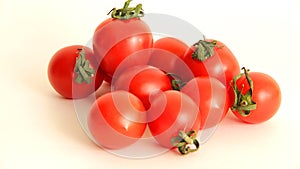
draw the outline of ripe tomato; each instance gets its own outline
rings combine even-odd
[[[184,58],[185,53],[188,49],[189,48],[185,43],[178,39],[173,37],[166,37],[159,39],[153,44],[153,48],[156,48],[168,51],[175,54],[177,56],[182,59]]]
[[[155,53],[155,50],[149,61],[150,66],[151,65],[159,68],[168,66],[168,68],[167,68],[169,72],[174,72],[174,71],[176,68],[176,63],[178,60],[179,59],[183,59],[185,54],[185,53],[189,48],[185,43],[178,39],[171,37],[167,37],[159,39],[153,43],[153,48],[164,50],[165,52],[169,52],[175,56],[177,56],[176,57],[162,56],[162,51],[161,53],[158,49]]]
[[[244,68],[245,73],[240,74],[236,78],[236,83],[232,85],[237,88],[230,90],[230,95],[232,102],[232,110],[235,116],[247,123],[253,123],[251,124],[260,123],[268,120],[275,115],[278,110],[280,106],[281,100],[281,91],[279,86],[275,80],[270,76],[266,74],[259,72],[249,72]],[[234,89],[238,93],[234,94]],[[250,86],[252,82],[252,87]]]
[[[230,82],[234,77],[236,75],[240,73],[240,67],[238,62],[236,58],[227,46],[223,43],[219,41],[213,40],[201,40],[189,49],[184,58],[185,63],[188,65],[196,77],[199,76],[209,76],[214,77],[221,81],[227,87],[229,87]]]
[[[139,18],[143,15],[142,9],[140,4],[133,8],[129,8],[130,0],[126,1],[123,9],[112,9],[112,17],[102,22],[96,29],[94,33],[93,42],[93,48],[97,59],[103,71],[110,77],[112,77],[115,71],[118,66],[125,58],[138,51],[144,49],[151,48],[153,44],[153,39],[151,31],[147,24]]]
[[[126,71],[122,72],[118,75],[114,76],[115,81],[113,81],[112,85],[112,89],[115,90],[125,90],[130,92],[137,96],[139,98],[140,98],[144,105],[147,110],[150,106],[150,96],[158,92],[158,91],[162,91],[171,90],[172,88],[171,83],[168,76],[162,71],[159,69],[151,66],[143,65],[138,65],[140,66],[135,66],[125,70]]]
[[[96,100],[92,106],[89,113],[88,118],[88,127],[97,144],[105,148],[112,149],[120,149],[130,145],[137,141],[143,134],[146,128],[146,114],[145,109],[141,101],[137,97],[130,93],[125,91],[115,91],[103,95]]]
[[[91,49],[87,47],[79,45],[73,45],[61,49],[54,54],[49,63],[48,68],[48,78],[53,88],[61,95],[66,98],[82,98],[87,96],[91,94],[98,89],[101,84],[103,80],[103,76],[100,70],[98,70],[98,66],[97,62],[93,56],[93,53]]]
[[[201,124],[200,129],[204,129],[213,127],[219,124],[226,115],[229,109],[229,96],[226,87],[218,80],[212,77],[196,77],[187,83],[181,90],[181,92],[186,94],[192,98],[199,108],[199,113],[201,117]]]
[[[151,107],[147,113],[147,119],[149,128],[153,136],[159,144],[167,148],[173,148],[174,146],[171,141],[179,134],[183,131],[186,132],[193,130],[197,132],[200,126],[200,117],[198,114],[198,107],[192,99],[186,95],[178,91],[170,90],[157,94],[151,102]]]
[[[194,76],[188,67],[183,61],[184,56],[186,52],[189,48],[185,43],[178,39],[171,37],[166,37],[164,38],[159,39],[153,44],[153,48],[151,56],[148,63],[150,65],[158,68],[168,73],[175,74],[179,76],[183,79],[185,80],[189,80]]]

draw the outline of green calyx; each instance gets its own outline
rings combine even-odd
[[[186,85],[186,81],[185,83],[182,78],[176,74],[172,73],[167,73],[167,77],[168,76],[173,79],[171,81],[172,89],[175,90],[179,91]]]
[[[129,5],[132,0],[127,0],[124,5],[123,8],[119,9],[114,8],[107,14],[111,14],[111,17],[114,18],[124,20],[126,20],[134,18],[139,18],[144,16],[144,13],[142,8],[142,4],[138,4],[137,6],[133,7],[129,7]]]
[[[218,41],[214,40],[211,42],[209,42],[205,40],[201,40],[199,41],[193,45],[196,48],[193,54],[192,53],[192,58],[199,61],[204,61],[213,56],[214,54],[214,47],[216,46],[217,42]]]
[[[84,50],[82,49],[78,49],[78,54],[80,55],[76,58],[76,62],[75,66],[74,71],[77,76],[75,80],[76,82],[77,83],[82,84],[84,82],[88,84],[91,83],[91,77],[93,77],[95,73],[95,70],[90,66],[90,62],[89,61],[85,59],[85,54],[86,54]]]
[[[188,132],[187,133],[183,131],[179,131],[178,136],[172,138],[171,141],[172,145],[177,147],[179,152],[183,155],[189,154],[189,153],[197,151],[199,149],[200,145],[196,138],[197,136],[197,134],[195,130],[192,130]]]
[[[240,73],[240,74],[234,77],[233,82],[233,89],[235,98],[233,106],[231,107],[232,111],[238,111],[240,114],[241,115],[245,117],[245,116],[249,116],[251,112],[251,110],[255,110],[256,108],[256,102],[252,100],[253,86],[253,82],[250,76],[249,75],[249,70],[244,67],[241,69],[244,70],[244,73]],[[242,86],[242,88],[243,89],[239,90],[236,83],[238,79],[239,79],[243,76],[246,76],[247,81],[250,87],[250,88],[244,95],[244,86]]]

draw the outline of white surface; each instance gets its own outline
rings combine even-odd
[[[72,101],[62,99],[53,91],[48,82],[46,74],[47,65],[53,53],[62,47],[74,44],[85,44],[91,37],[96,26],[107,17],[106,13],[113,7],[120,7],[124,1],[94,0],[83,1],[77,0],[53,0],[43,1],[25,0],[0,0],[0,34],[1,58],[0,62],[1,82],[0,155],[0,169],[39,168],[49,169],[84,168],[131,168],[181,168],[185,166],[197,168],[252,168],[286,168],[293,169],[300,168],[299,158],[300,154],[299,138],[300,118],[298,97],[300,84],[298,63],[299,56],[300,22],[298,17],[300,13],[300,2],[296,0],[268,0],[238,1],[232,0],[224,1],[220,0],[200,2],[196,0],[182,1],[134,0],[133,3],[143,3],[146,12],[169,14],[185,20],[193,24],[208,37],[223,41],[234,53],[242,66],[270,74],[277,80],[282,90],[282,104],[278,113],[268,122],[256,125],[247,125],[237,121],[231,114],[227,117],[210,140],[202,146],[200,151],[187,156],[179,156],[173,152],[169,152],[154,158],[139,160],[134,160],[122,158],[112,155],[96,147],[87,137],[81,129],[75,114]]]

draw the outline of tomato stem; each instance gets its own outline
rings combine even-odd
[[[193,54],[192,53],[192,58],[199,61],[204,61],[213,56],[214,54],[214,47],[216,46],[217,42],[218,41],[214,40],[211,42],[204,40],[199,40],[198,42],[193,45],[196,48]]]
[[[91,83],[91,77],[93,77],[95,73],[95,71],[92,67],[91,69],[90,63],[89,61],[85,59],[85,55],[86,55],[85,51],[82,49],[78,49],[78,54],[80,55],[76,58],[76,62],[75,66],[74,71],[77,76],[75,80],[77,83],[82,84],[84,82],[89,83],[87,84]]]
[[[130,3],[133,0],[127,0],[124,4],[123,8],[119,9],[114,8],[107,14],[111,14],[111,17],[114,18],[124,20],[126,20],[134,18],[139,18],[144,16],[144,13],[142,8],[142,4],[139,4],[134,7],[129,7]]]
[[[178,136],[172,138],[171,141],[172,145],[177,147],[179,152],[183,155],[189,154],[189,153],[197,151],[199,149],[200,145],[196,138],[197,136],[197,134],[195,130],[192,130],[188,132],[187,133],[183,131],[179,131]]]
[[[245,71],[244,72],[239,74],[233,78],[233,90],[235,98],[234,103],[231,108],[233,112],[234,111],[238,111],[242,116],[249,116],[251,111],[256,109],[256,102],[252,100],[253,86],[253,82],[249,74],[249,72],[250,70],[244,67],[241,69]],[[245,93],[244,90],[244,86],[243,84],[241,90],[239,90],[236,83],[242,76],[245,76],[249,85],[250,89]],[[243,94],[244,93],[246,94]]]
[[[182,78],[176,74],[172,73],[167,73],[167,77],[168,76],[172,78],[171,83],[173,91],[174,90],[180,91],[186,84],[186,82],[184,82]]]

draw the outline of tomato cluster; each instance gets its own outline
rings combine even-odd
[[[89,110],[87,123],[89,130],[97,144],[107,149],[121,149],[134,143],[143,136],[147,129],[159,145],[168,148],[178,147],[179,153],[184,154],[195,151],[200,147],[197,138],[197,133],[202,130],[214,127],[224,119],[227,113],[231,111],[241,120],[248,123],[259,123],[270,119],[278,110],[281,100],[280,88],[274,79],[266,74],[258,72],[250,72],[245,68],[241,68],[235,56],[225,44],[217,40],[207,39],[201,39],[193,45],[189,46],[179,39],[172,37],[165,37],[155,40],[149,27],[141,18],[144,14],[141,4],[129,8],[130,0],[128,0],[122,9],[114,9],[110,12],[112,17],[104,21],[95,29],[92,48],[81,45],[74,45],[63,48],[56,52],[50,61],[48,68],[48,78],[53,88],[61,95],[66,98],[75,99],[84,98],[96,92],[104,82],[110,85],[111,91],[98,97]]]

